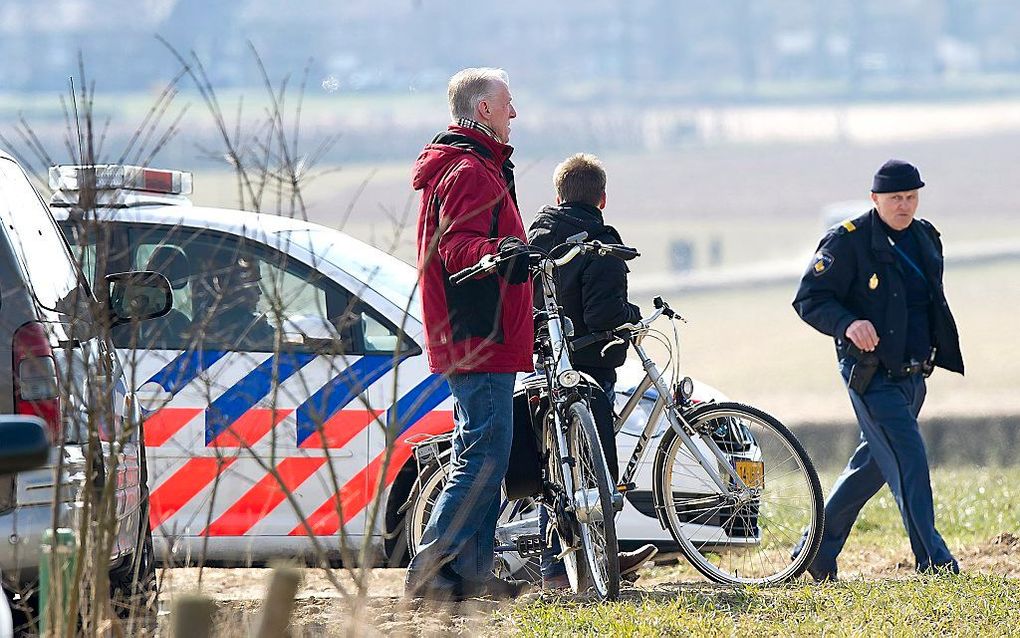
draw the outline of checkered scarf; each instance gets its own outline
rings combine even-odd
[[[500,143],[504,143],[495,132],[493,129],[479,122],[469,118],[457,118],[454,125],[478,131],[483,133]]]

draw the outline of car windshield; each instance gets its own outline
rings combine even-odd
[[[411,316],[421,321],[420,306],[417,289],[417,272],[415,268],[397,258],[363,242],[354,239],[342,233],[325,228],[288,230],[278,232],[282,249],[286,243],[296,244],[309,252],[317,259],[322,259],[351,275],[402,309],[407,307],[409,298],[414,294],[414,300],[409,309]]]

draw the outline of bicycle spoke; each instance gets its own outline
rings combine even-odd
[[[718,494],[710,475],[678,436],[670,436],[662,481],[669,489],[666,512],[671,530],[681,543],[681,548],[698,570],[713,580],[734,583],[756,583],[779,582],[799,573],[807,565],[803,559],[790,560],[790,553],[799,541],[803,529],[813,529],[812,542],[817,542],[821,512],[821,495],[816,476],[790,434],[767,415],[736,404],[718,404],[704,408],[705,416],[691,421],[697,431],[713,433],[695,444],[716,445],[730,460],[732,469],[721,466],[718,470],[724,484],[732,483],[730,472],[742,472],[739,461],[760,463],[761,484],[748,484],[749,492],[731,486],[733,500],[726,494]],[[757,475],[740,473],[753,481]]]

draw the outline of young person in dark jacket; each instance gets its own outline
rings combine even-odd
[[[603,212],[606,202],[606,172],[597,157],[587,154],[576,154],[563,161],[555,170],[556,205],[543,208],[537,215],[528,232],[529,245],[548,251],[581,232],[588,233],[584,240],[615,244],[623,243],[617,230],[604,222]],[[557,292],[564,314],[573,322],[575,339],[596,332],[612,329],[641,318],[640,308],[627,300],[627,265],[615,257],[583,254],[557,269]],[[626,360],[627,344],[616,344],[608,348],[603,341],[571,352],[571,362],[576,369],[591,376],[605,392],[612,404],[617,377],[616,370]],[[554,547],[542,557],[543,585],[548,588],[559,588],[568,585],[563,564],[552,561],[560,548]],[[637,550],[620,554],[620,572],[625,576],[634,572],[658,552],[654,545],[645,545]],[[605,443],[607,464],[615,465],[618,460],[611,436]],[[541,291],[536,290],[535,304],[541,304]]]
[[[606,202],[606,173],[598,159],[590,154],[576,154],[563,161],[555,170],[554,180],[557,196],[555,206],[547,206],[539,211],[528,232],[529,244],[548,251],[581,232],[587,233],[586,241],[599,241],[605,243],[623,243],[617,230],[604,222],[603,212]],[[573,322],[575,339],[595,332],[612,329],[641,317],[640,308],[627,300],[627,274],[629,270],[625,262],[617,258],[583,254],[557,270],[557,290],[564,314]],[[572,352],[571,361],[575,369],[591,375],[611,398],[617,377],[616,370],[626,360],[627,344],[616,344],[604,351],[604,341]],[[535,305],[541,303],[541,290],[536,290]]]

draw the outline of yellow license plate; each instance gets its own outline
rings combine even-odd
[[[763,462],[759,461],[741,460],[736,460],[735,464],[735,468],[738,475],[747,487],[754,489],[760,489],[764,487],[764,467]]]

